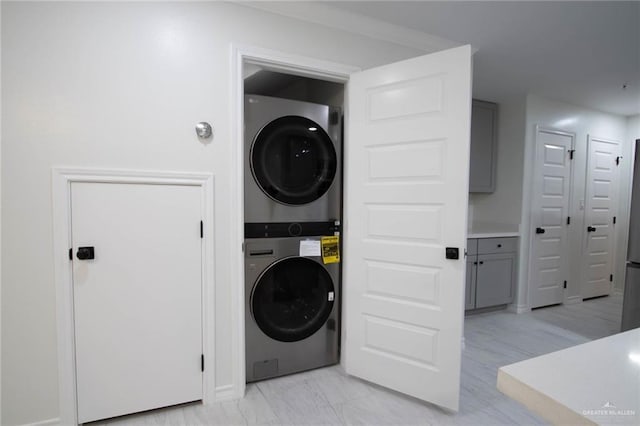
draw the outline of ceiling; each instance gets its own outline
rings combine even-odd
[[[577,1],[557,2],[495,2],[369,1],[338,1],[324,4],[338,9],[466,44],[470,43],[478,50],[474,58],[474,97],[486,100],[499,102],[512,96],[531,93],[599,110],[626,116],[640,114],[640,2],[581,2]]]

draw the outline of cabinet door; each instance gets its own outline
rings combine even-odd
[[[496,148],[497,120],[497,104],[483,101],[473,100],[472,107],[470,154],[470,171],[469,192],[479,192],[490,193],[495,191],[495,176],[497,153]]]
[[[476,279],[476,302],[475,307],[480,308],[511,303],[513,299],[513,283],[515,282],[516,266],[516,257],[515,253],[509,253],[505,254],[478,255],[478,261]]]
[[[476,280],[477,260],[477,256],[468,256],[467,259],[466,270],[465,293],[465,310],[473,309],[475,308],[476,290]]]

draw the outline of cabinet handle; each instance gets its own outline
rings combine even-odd
[[[484,264],[484,261],[480,261],[480,263],[479,261],[480,265]]]
[[[474,265],[477,265],[478,264],[477,260],[475,263],[474,261]]]
[[[500,248],[502,247],[502,244],[498,244],[497,247]]]

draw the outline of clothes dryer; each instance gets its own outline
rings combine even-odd
[[[340,300],[340,267],[339,263],[323,264],[320,253],[306,252],[311,256],[301,256],[300,245],[319,244],[320,237],[308,237],[290,238],[266,238],[245,240],[245,280],[246,380],[250,382],[307,370],[338,363],[339,357],[340,328],[339,324]]]
[[[340,108],[292,100],[254,95],[246,95],[245,100],[245,186],[245,223],[279,223],[322,222],[339,220],[341,211],[342,148],[341,144],[342,118]]]

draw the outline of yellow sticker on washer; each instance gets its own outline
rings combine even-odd
[[[322,255],[323,263],[325,264],[336,263],[340,263],[339,242],[339,236],[329,236],[321,238]]]

